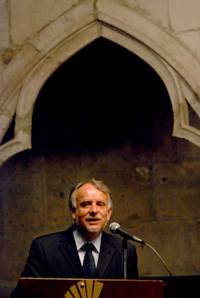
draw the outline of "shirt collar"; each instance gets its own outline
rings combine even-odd
[[[82,246],[87,242],[89,242],[77,231],[76,229],[73,233],[76,245],[78,251],[81,250]],[[100,253],[100,246],[101,244],[102,232],[97,238],[91,241],[88,241],[92,243],[93,243],[94,246],[97,252]]]

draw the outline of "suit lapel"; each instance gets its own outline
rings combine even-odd
[[[60,239],[60,241],[59,248],[67,263],[74,273],[75,277],[80,278],[84,278],[84,273],[83,268],[81,265],[76,246],[73,234],[74,227],[69,228],[66,232],[64,232]],[[104,231],[102,234],[101,246],[99,258],[96,272],[95,277],[98,278],[102,278],[103,275],[110,263],[113,257],[115,250],[112,245],[112,242],[110,242],[109,237]]]
[[[75,242],[73,235],[73,227],[71,227],[64,233],[60,239],[60,244],[59,246],[60,250],[64,257],[67,263],[71,268],[74,272],[74,273],[77,278],[81,278],[85,276],[84,275],[83,269],[81,265],[77,250]]]
[[[115,251],[115,250],[111,244],[110,244],[106,233],[103,232],[102,235],[101,246],[99,258],[96,273],[96,277],[101,279],[105,271],[109,265],[112,259],[113,255]]]

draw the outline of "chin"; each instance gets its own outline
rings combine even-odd
[[[95,229],[89,228],[86,230],[90,233],[94,233],[101,232],[101,231],[100,227],[99,229]]]

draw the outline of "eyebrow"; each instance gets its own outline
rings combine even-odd
[[[91,198],[85,198],[87,197],[79,196],[81,197],[77,197],[77,199],[81,199],[85,201],[90,201],[93,199]],[[102,201],[106,202],[106,199],[97,199],[97,203],[99,201],[103,202]]]

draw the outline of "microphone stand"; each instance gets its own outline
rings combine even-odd
[[[128,239],[134,241],[135,241],[143,245],[145,245],[152,249],[154,253],[158,256],[160,260],[169,273],[171,278],[172,276],[172,274],[170,270],[162,258],[154,248],[149,244],[143,241],[143,240],[129,234],[121,229],[120,230],[120,225],[117,223],[111,223],[110,226],[110,231],[115,234],[115,233],[120,235],[123,239],[122,243],[123,257],[124,276],[124,279],[127,279],[127,241]],[[167,281],[167,283],[162,286],[164,286],[168,283]]]
[[[123,258],[124,274],[124,279],[127,279],[127,239],[125,238],[123,238],[122,244],[123,254]]]

